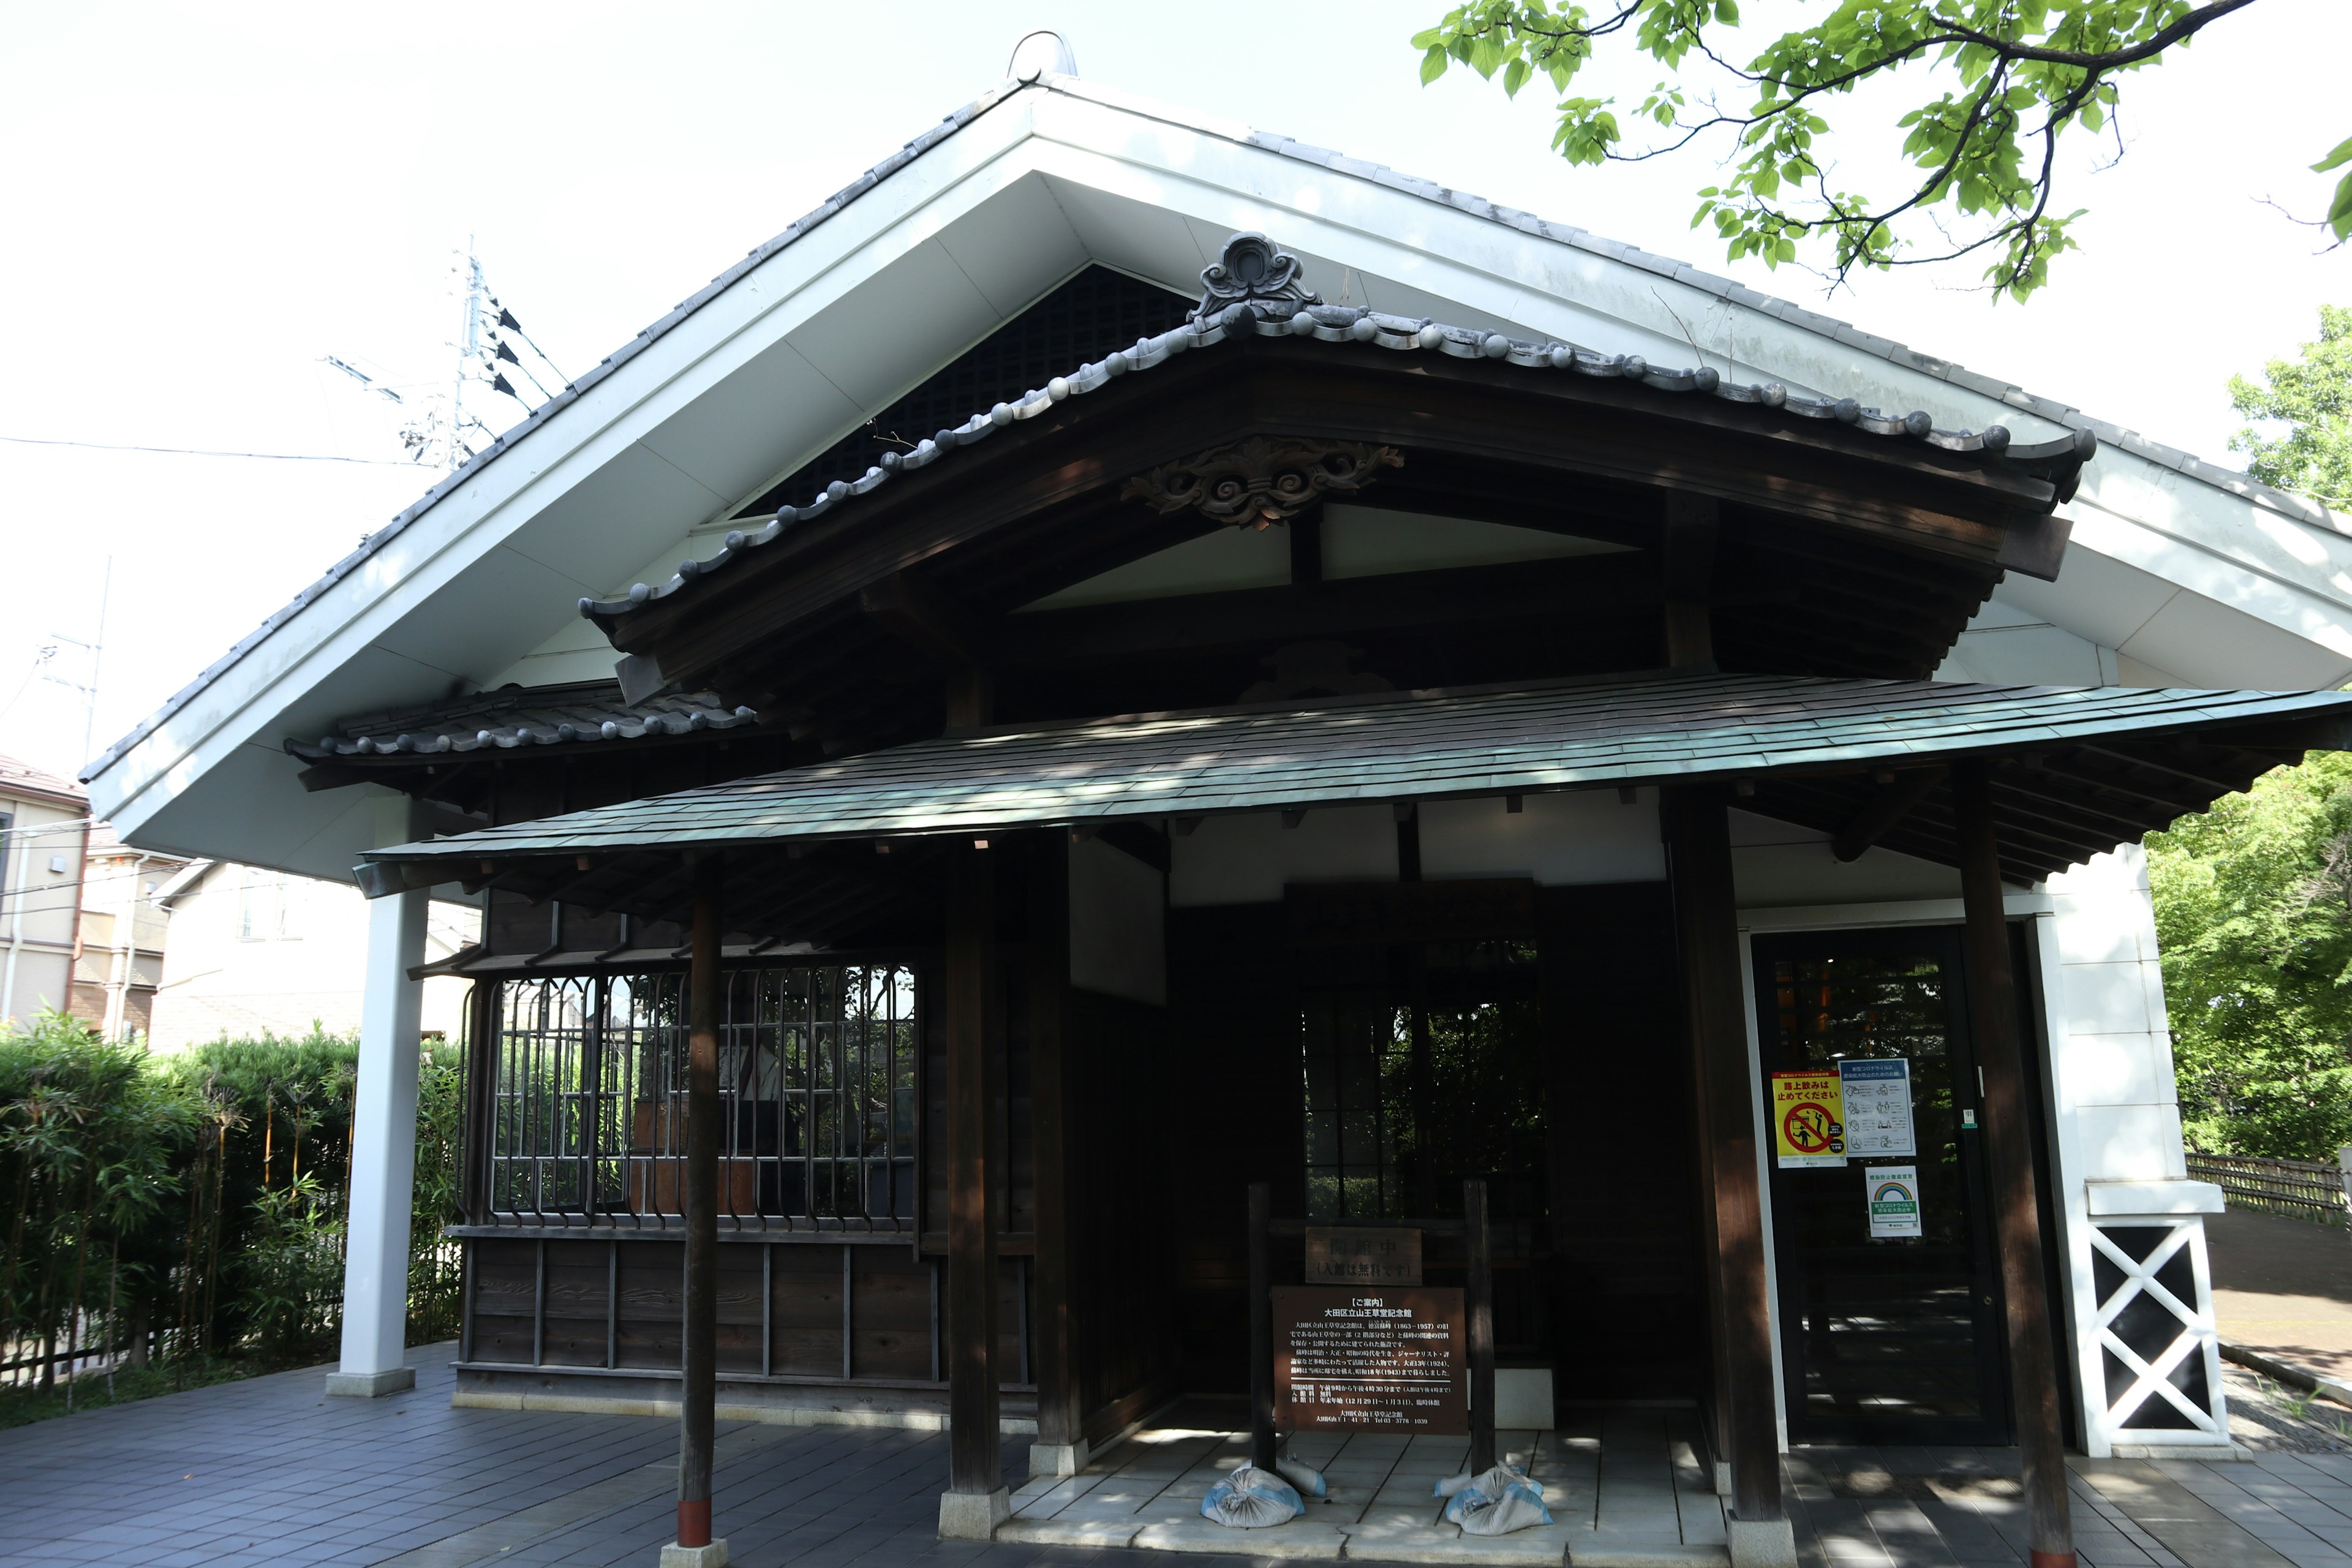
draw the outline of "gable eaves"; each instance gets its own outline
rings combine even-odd
[[[266,640],[441,501],[759,267],[820,226],[907,166],[1023,90],[1036,89],[1317,166],[1332,174],[1372,183],[1540,239],[1645,271],[2071,429],[2090,432],[2100,442],[2217,489],[2295,522],[2352,537],[2352,522],[2307,498],[2284,492],[2017,385],[1916,350],[1683,262],[1444,185],[1282,135],[1186,112],[1070,77],[1034,76],[1004,82],[930,127],[713,279],[438,483],[267,619],[81,771],[85,784],[100,775]]]

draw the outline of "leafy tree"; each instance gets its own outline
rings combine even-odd
[[[2316,753],[2298,767],[2273,770],[2252,787],[2147,839],[2182,1116],[2191,1143],[2212,1152],[2326,1160],[2352,1137],[2352,753]]]
[[[2231,438],[2231,449],[2249,453],[2248,473],[2265,483],[2310,494],[2343,508],[2352,500],[2352,309],[2321,306],[2319,341],[2302,345],[2300,363],[2273,359],[2263,367],[2264,385],[2233,375],[2229,386],[2235,411],[2251,418],[2285,424],[2285,433],[2268,437],[2248,427]]]
[[[1710,65],[1720,78],[1662,80],[1630,114],[1651,132],[1642,145],[1628,141],[1611,98],[1563,97],[1551,145],[1572,164],[1645,161],[1717,134],[1729,138],[1729,177],[1702,189],[1694,224],[1711,223],[1734,259],[1753,255],[1770,267],[1796,260],[1807,241],[1827,245],[1832,281],[1857,268],[1922,265],[1987,252],[1995,258],[1983,274],[1995,293],[2021,300],[2044,283],[2052,259],[2075,246],[2071,227],[2084,214],[2054,207],[2057,146],[2069,130],[2096,135],[2112,128],[2125,79],[2251,0],[1842,0],[1818,23],[1782,33],[1743,64],[1731,34],[1741,22],[1736,0],[1604,0],[1598,13],[1570,0],[1467,0],[1414,38],[1424,85],[1462,63],[1514,95],[1539,74],[1563,95],[1602,47],[1630,48],[1678,73]],[[1882,134],[1910,168],[1899,188],[1881,195],[1840,186],[1827,148],[1832,108],[1871,84],[1906,76],[1922,79],[1922,96]],[[2352,235],[2352,173],[2337,187],[2327,223],[2340,238]],[[2326,171],[2352,162],[2350,140],[2315,168]],[[1926,251],[1912,249],[1922,229],[1934,231]],[[1718,102],[1717,86],[1745,102]]]

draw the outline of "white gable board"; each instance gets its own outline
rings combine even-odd
[[[2105,442],[2067,510],[2076,531],[2058,583],[2005,583],[2005,609],[2118,655],[2115,666],[2199,686],[2327,687],[2352,676],[2352,543],[2342,519],[1994,382],[1687,267],[1336,155],[1055,76],[993,92],[680,308],[352,557],[105,758],[91,774],[92,797],[134,844],[331,876],[345,875],[368,830],[344,792],[306,797],[278,746],[351,713],[502,681],[572,679],[610,669],[611,654],[576,617],[576,601],[669,575],[684,554],[709,555],[728,513],[1093,261],[1187,292],[1231,231],[1262,229],[1307,261],[1307,282],[1328,299],[1685,363],[1701,357],[1727,375],[1934,416],[1939,426],[2006,425],[2028,441],[2088,424]]]

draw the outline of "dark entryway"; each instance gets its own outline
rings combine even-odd
[[[1840,1165],[1785,1169],[1766,1127],[1786,1405],[1790,1442],[2009,1443],[2012,1425],[2000,1327],[1998,1286],[1978,1120],[1981,1088],[1970,1047],[1958,928],[1908,928],[1759,937],[1754,942],[1764,1105],[1771,1106],[1774,1071],[1837,1070],[1840,1062],[1907,1062],[1915,1154],[1854,1153]],[[1916,1166],[1920,1236],[1873,1237],[1870,1209],[1874,1171]]]

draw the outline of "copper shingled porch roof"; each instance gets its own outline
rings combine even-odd
[[[656,851],[894,837],[1705,780],[1782,781],[1800,792],[1834,778],[1992,754],[2032,753],[2028,802],[2047,804],[2005,846],[2011,871],[2042,875],[2165,824],[2307,747],[2341,745],[2352,731],[2352,694],[2051,688],[1730,675],[1671,675],[1549,683],[1532,688],[1398,694],[1306,707],[1288,705],[1141,716],[946,737],[797,769],[373,852],[359,875],[369,892],[543,868],[572,877],[605,858]],[[2116,777],[2043,773],[2042,758],[2096,747]]]

